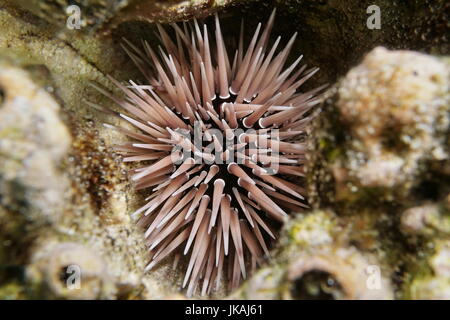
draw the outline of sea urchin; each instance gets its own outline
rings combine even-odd
[[[145,205],[133,214],[145,230],[145,237],[150,256],[149,270],[170,254],[175,254],[175,264],[183,255],[188,257],[183,287],[188,286],[187,292],[190,297],[199,285],[203,295],[220,286],[223,270],[226,265],[230,288],[236,288],[249,269],[253,270],[269,253],[268,249],[275,238],[274,228],[286,219],[286,210],[300,211],[306,207],[304,189],[288,179],[302,177],[305,160],[305,128],[312,118],[310,110],[319,100],[317,94],[323,87],[306,92],[299,92],[298,88],[318,70],[301,67],[295,73],[302,56],[284,70],[284,66],[297,34],[294,34],[283,49],[277,53],[280,36],[269,49],[268,43],[275,16],[274,11],[263,31],[258,25],[248,47],[244,50],[243,26],[233,60],[229,60],[217,14],[215,18],[215,41],[211,42],[207,24],[201,26],[194,20],[193,24],[173,25],[173,37],[158,24],[159,36],[164,48],[159,47],[159,57],[144,40],[142,50],[125,40],[124,49],[147,79],[148,85],[139,85],[132,81],[126,86],[110,78],[126,94],[124,99],[110,97],[129,114],[113,113],[133,125],[138,131],[107,125],[130,137],[133,141],[115,146],[115,150],[123,153],[125,162],[145,162],[144,166],[133,170],[131,178],[137,190],[152,189]]]

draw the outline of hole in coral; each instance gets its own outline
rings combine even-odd
[[[61,268],[59,274],[59,279],[64,286],[66,286],[67,282],[68,284],[73,273],[71,272],[70,271],[70,266],[65,266]]]
[[[407,152],[409,149],[409,145],[403,141],[398,133],[398,128],[392,125],[393,126],[387,126],[387,127],[383,132],[381,136],[381,141],[384,148],[386,150],[390,152],[401,155],[403,153]]]
[[[430,180],[426,180],[422,182],[421,182],[416,188],[414,193],[421,199],[425,199],[437,201],[438,200],[440,196],[439,183],[435,181]]]
[[[343,298],[344,293],[341,286],[333,276],[327,272],[315,270],[306,273],[294,281],[291,290],[291,298],[299,300],[335,300]]]
[[[1,107],[5,99],[5,94],[4,90],[0,85],[0,107]]]

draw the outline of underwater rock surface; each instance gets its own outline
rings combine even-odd
[[[347,224],[352,225],[350,242],[362,252],[374,253],[380,259],[376,265],[382,266],[391,273],[389,278],[400,286],[395,290],[395,298],[442,298],[448,293],[448,287],[444,284],[440,287],[425,283],[423,277],[437,281],[431,274],[435,275],[445,283],[447,278],[438,276],[433,261],[447,242],[449,213],[448,202],[450,189],[448,172],[449,156],[449,142],[450,70],[447,58],[439,58],[411,51],[390,51],[379,46],[367,54],[359,65],[353,68],[330,90],[322,108],[323,112],[312,129],[313,139],[309,173],[310,201],[318,208],[330,208]],[[423,285],[424,291],[416,288]]]
[[[306,63],[322,68],[313,86],[328,82],[329,88],[319,115],[310,129],[310,163],[307,170],[310,212],[294,215],[284,228],[277,247],[271,252],[271,259],[236,291],[227,296],[220,291],[215,298],[281,299],[450,299],[450,92],[450,73],[449,46],[445,28],[449,10],[445,1],[378,1],[382,14],[382,29],[369,31],[366,26],[368,1],[143,1],[80,1],[82,20],[81,30],[69,30],[65,26],[67,1],[0,1],[0,180],[0,299],[54,298],[75,299],[158,299],[183,298],[179,291],[181,275],[171,267],[171,261],[149,273],[143,272],[147,259],[142,234],[128,215],[138,207],[145,195],[133,192],[126,175],[127,168],[111,150],[111,145],[124,138],[103,128],[101,123],[115,120],[88,107],[84,100],[104,104],[108,101],[89,86],[89,82],[96,82],[111,90],[115,90],[105,75],[110,74],[119,80],[138,79],[142,77],[120,47],[121,36],[137,44],[142,37],[154,41],[155,22],[168,22],[207,17],[217,11],[224,19],[223,29],[236,35],[242,16],[251,29],[277,6],[274,34],[291,34],[298,30],[300,37],[293,52],[304,52]],[[74,271],[71,265],[81,268],[81,288],[68,289],[67,282]]]

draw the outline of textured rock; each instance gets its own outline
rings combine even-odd
[[[99,299],[113,296],[115,288],[108,273],[107,266],[97,253],[82,245],[74,243],[59,243],[57,244],[46,244],[46,248],[35,248],[34,252],[27,270],[27,279],[34,296],[58,299]]]
[[[363,62],[347,74],[338,90],[339,100],[337,105],[344,124],[351,130],[352,140],[350,147],[347,166],[349,179],[355,178],[363,187],[400,188],[407,189],[418,181],[418,177],[427,168],[419,164],[428,161],[440,161],[448,158],[445,149],[445,133],[449,125],[447,114],[448,108],[449,71],[445,64],[435,58],[413,52],[402,51],[390,52],[383,48],[376,48],[364,58]]]
[[[420,190],[416,190],[422,182],[428,179],[427,175],[436,168],[447,162],[449,158],[447,140],[449,121],[448,113],[449,103],[449,66],[442,60],[414,52],[402,51],[389,51],[383,48],[376,48],[365,57],[361,64],[351,70],[330,92],[329,105],[324,108],[324,112],[328,115],[321,118],[329,122],[318,124],[317,148],[324,151],[329,172],[336,185],[333,196],[337,201],[344,200],[356,201],[372,194],[381,200],[406,202],[410,200],[414,202]],[[341,131],[332,137],[332,129]],[[321,183],[325,177],[316,179]],[[313,161],[314,165],[318,165],[319,161]]]
[[[446,300],[450,299],[450,242],[448,241],[438,241],[436,244],[435,253],[430,257],[429,262],[431,269],[433,273],[417,275],[411,284],[409,293],[411,299],[435,299]]]
[[[2,205],[10,209],[16,210],[26,216],[29,220],[35,221],[41,218],[45,221],[54,222],[60,214],[65,201],[64,188],[68,188],[68,181],[58,173],[58,164],[68,151],[71,140],[69,132],[58,116],[59,106],[51,96],[42,88],[34,84],[25,72],[2,61],[0,68],[0,85],[4,96],[2,105],[0,109],[0,156],[2,165],[0,169],[2,198]]]

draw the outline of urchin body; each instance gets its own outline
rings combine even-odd
[[[285,69],[283,69],[296,35],[290,39],[284,49],[277,52],[280,37],[269,48],[269,36],[274,20],[274,12],[264,29],[259,24],[246,50],[244,50],[242,27],[238,47],[231,61],[228,56],[217,16],[215,20],[215,41],[210,41],[207,25],[200,26],[195,20],[194,25],[173,25],[175,41],[162,28],[158,27],[164,50],[160,46],[158,56],[145,41],[141,50],[129,43],[124,48],[149,81],[148,85],[138,85],[132,81],[126,86],[114,81],[125,93],[125,99],[112,98],[128,113],[116,114],[139,130],[133,131],[109,125],[133,139],[114,148],[124,154],[124,161],[143,162],[143,166],[134,170],[132,176],[136,189],[147,189],[152,191],[145,204],[133,214],[145,230],[145,240],[150,252],[148,271],[168,256],[174,254],[176,261],[185,256],[188,260],[183,285],[187,285],[189,296],[199,287],[203,295],[220,286],[222,275],[226,270],[230,288],[236,288],[242,279],[268,256],[271,243],[275,237],[273,227],[285,220],[288,210],[301,211],[305,206],[304,189],[291,181],[302,176],[305,159],[304,129],[311,119],[308,112],[319,101],[316,95],[320,88],[307,92],[299,92],[300,85],[313,75],[318,69],[305,71],[305,66],[296,70],[301,58]]]

